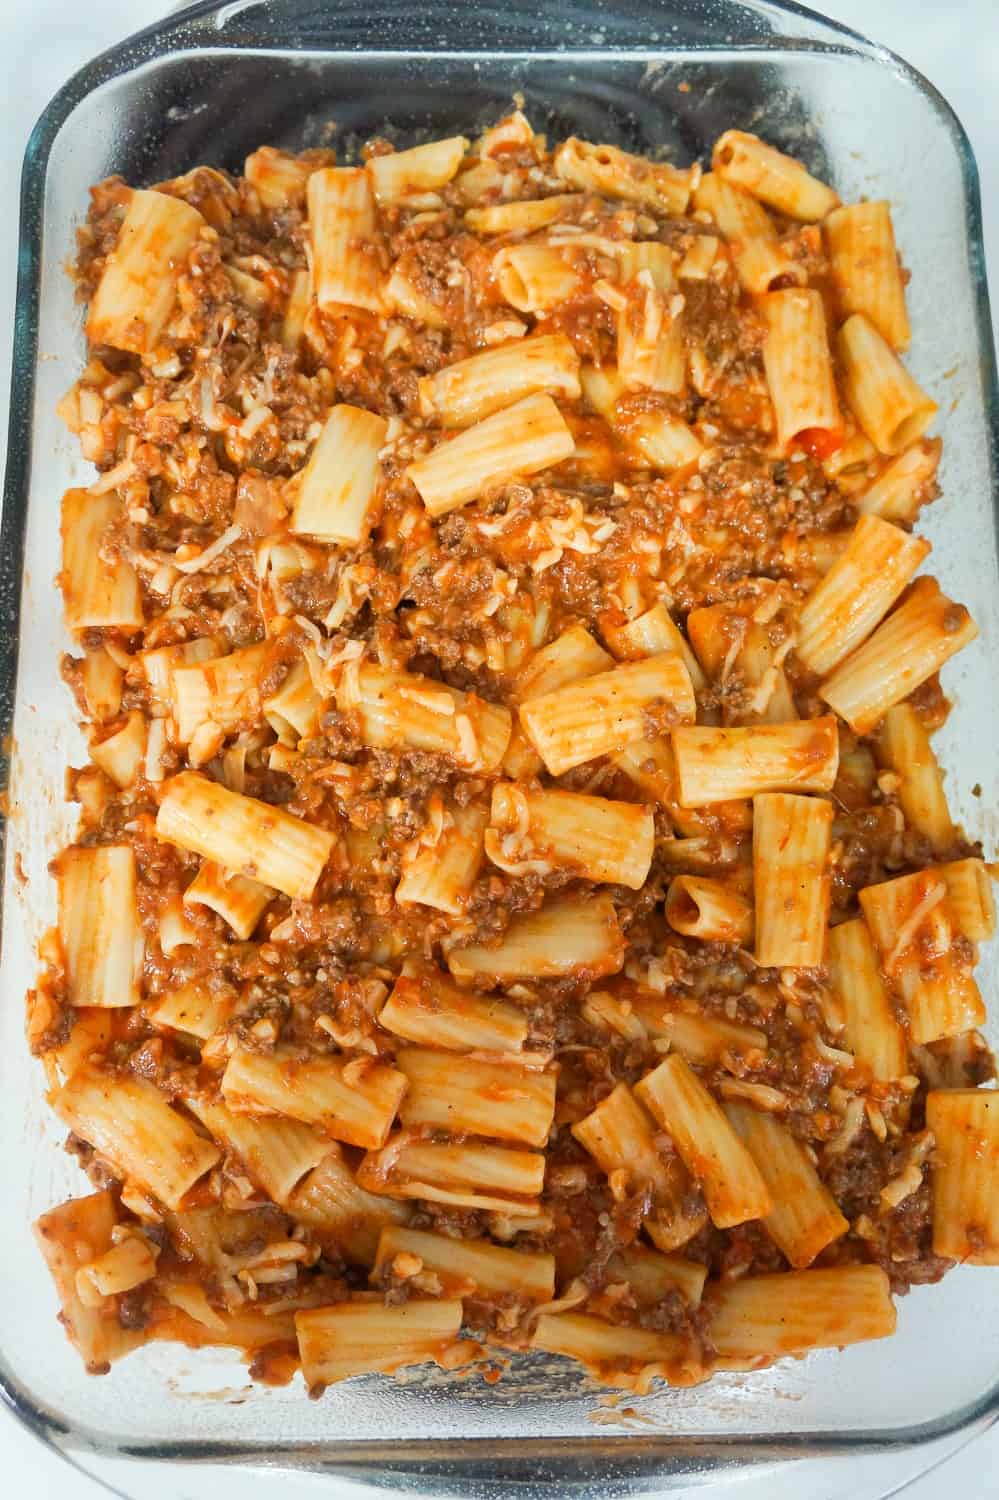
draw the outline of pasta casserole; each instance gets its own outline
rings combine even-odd
[[[952,819],[931,737],[949,711],[937,674],[977,627],[925,567],[931,547],[912,527],[937,492],[936,403],[907,370],[906,282],[886,201],[846,204],[798,161],[734,128],[717,140],[709,168],[677,166],[573,138],[552,148],[518,111],[484,132],[397,150],[379,138],[350,166],[327,151],[255,150],[239,177],[207,166],[147,189],[112,178],[93,188],[76,267],[89,359],[60,409],[98,478],[62,497],[60,582],[73,650],[62,663],[90,748],[68,779],[79,830],[52,866],[60,902],[27,1018],[55,1111],[93,1188],[44,1214],[36,1226],[73,1344],[94,1373],[153,1339],[240,1348],[260,1380],[329,1383],[431,1362],[494,1377],[517,1350],[569,1356],[600,1382],[641,1391],[891,1334],[897,1295],[962,1263],[999,1261],[999,1102],[974,967],[996,924],[989,865]]]

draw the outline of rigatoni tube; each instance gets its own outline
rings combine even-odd
[[[420,1261],[424,1270],[434,1273],[441,1283],[441,1295],[448,1297],[465,1297],[477,1294],[487,1297],[509,1296],[528,1301],[548,1302],[554,1297],[555,1261],[552,1255],[504,1248],[479,1238],[456,1239],[450,1236],[393,1225],[382,1230],[372,1275],[390,1285],[395,1257],[414,1257]]]
[[[823,445],[838,442],[842,425],[827,335],[824,304],[820,291],[807,288],[792,288],[769,293],[758,303],[766,324],[763,360],[777,424],[777,441],[786,452],[800,439],[808,446],[814,433]]]
[[[955,830],[947,802],[942,773],[925,727],[917,711],[911,704],[902,702],[888,709],[881,724],[876,749],[879,763],[893,772],[897,779],[895,792],[908,824],[928,839],[935,852],[943,852],[954,843]]]
[[[999,1264],[999,1092],[975,1088],[931,1091],[926,1099],[926,1123],[935,1140],[932,1176],[933,1208],[933,1250],[936,1255],[974,1264]]]
[[[369,1192],[360,1186],[337,1146],[327,1141],[327,1152],[321,1161],[302,1181],[288,1198],[288,1210],[294,1219],[317,1231],[318,1240],[330,1239],[346,1263],[370,1267],[374,1260],[381,1231],[386,1224],[407,1222],[410,1212],[408,1204]]]
[[[747,1276],[721,1284],[711,1300],[709,1335],[721,1360],[739,1363],[803,1353],[814,1348],[837,1347],[888,1336],[895,1332],[896,1316],[886,1272],[876,1265],[858,1265]]]
[[[50,1210],[39,1218],[34,1225],[35,1238],[55,1283],[61,1306],[61,1317],[67,1332],[91,1372],[106,1370],[109,1363],[145,1342],[148,1333],[145,1329],[123,1328],[119,1320],[117,1301],[103,1301],[100,1307],[88,1307],[80,1298],[77,1289],[77,1275],[81,1265],[95,1260],[110,1249],[118,1215],[114,1193],[106,1190],[69,1200]]]
[[[559,463],[575,451],[571,433],[550,395],[539,394],[528,397],[480,421],[451,440],[438,445],[429,455],[410,464],[406,471],[431,515],[436,518],[476,498],[485,488],[503,478],[520,474],[529,475]]]
[[[855,502],[860,513],[878,515],[891,521],[914,522],[921,506],[933,498],[942,447],[941,440],[923,438],[886,465],[872,482],[856,498]]]
[[[797,655],[809,670],[821,675],[829,672],[868,637],[906,587],[931,549],[929,542],[902,531],[899,527],[872,515],[862,515],[845,550],[805,602],[798,617]]]
[[[521,339],[458,361],[418,381],[421,413],[428,418],[438,418],[445,427],[465,427],[522,398],[539,393],[546,393],[574,401],[580,397],[579,360],[571,341],[562,333]]]
[[[828,962],[830,987],[842,1010],[844,1021],[843,1045],[863,1064],[869,1067],[875,1079],[887,1082],[899,1079],[908,1073],[908,1041],[882,977],[880,961],[866,923],[859,917],[831,928],[828,940]]]
[[[517,701],[522,702],[544,695],[570,683],[591,677],[612,667],[612,659],[583,626],[575,625],[565,630],[554,640],[539,649],[530,656],[515,680],[514,690]]]
[[[226,921],[240,939],[245,941],[250,937],[264,911],[274,898],[274,890],[254,879],[225,870],[222,866],[206,860],[195,879],[184,891],[184,905],[203,905],[214,911]]]
[[[584,201],[580,193],[562,193],[539,199],[529,199],[470,208],[465,213],[465,224],[477,234],[506,234],[520,232],[533,232],[570,216]]]
[[[996,933],[996,907],[990,870],[980,858],[970,857],[930,867],[933,873],[944,880],[947,890],[947,898],[957,931],[974,943],[989,941]]]
[[[686,1169],[676,1157],[667,1158],[657,1145],[653,1120],[626,1083],[619,1083],[590,1113],[571,1126],[573,1135],[606,1174],[613,1194],[619,1197],[647,1186],[651,1191],[650,1209],[645,1222],[657,1245],[664,1250],[674,1250],[690,1240],[706,1223],[706,1213],[691,1193],[691,1183]]]
[[[314,163],[269,146],[263,146],[245,158],[244,175],[255,190],[263,206],[272,210],[284,210],[304,204],[306,187],[310,175],[316,168]]]
[[[115,248],[109,254],[87,318],[87,337],[95,345],[105,344],[140,355],[150,355],[156,348],[176,304],[178,282],[188,254],[205,222],[200,213],[180,198],[152,190],[133,190]]]
[[[674,931],[706,941],[743,945],[751,939],[753,930],[753,905],[730,884],[720,880],[691,875],[680,875],[672,880],[668,889],[664,909],[666,920]]]
[[[581,1364],[602,1384],[647,1393],[654,1379],[663,1379],[672,1385],[692,1385],[705,1378],[707,1371],[697,1358],[688,1339],[678,1335],[630,1325],[614,1324],[586,1314],[565,1312],[560,1314],[544,1314],[538,1319],[531,1343],[532,1348],[567,1356]]]
[[[921,437],[937,412],[937,403],[927,395],[900,362],[890,345],[864,313],[855,313],[839,328],[837,346],[843,389],[849,406],[864,431],[882,454],[898,454]]]
[[[388,424],[385,418],[351,405],[339,404],[332,408],[304,470],[293,482],[296,494],[290,529],[294,532],[315,536],[323,541],[358,546],[367,538],[372,518],[372,508],[380,473],[378,454],[385,440]]]
[[[945,878],[933,868],[864,888],[859,894],[860,905],[881,959],[882,970],[899,991],[909,1015],[913,1041],[923,1044],[973,1029],[983,1023],[986,1010],[972,973],[976,953],[958,927]]]
[[[546,1159],[543,1154],[481,1141],[444,1142],[424,1140],[405,1131],[389,1138],[383,1150],[368,1154],[358,1171],[358,1184],[372,1193],[405,1200],[421,1199],[457,1207],[496,1211],[513,1216],[531,1216],[539,1211]]]
[[[492,863],[509,872],[518,873],[526,869],[556,869],[563,866],[594,882],[611,882],[639,890],[648,875],[654,847],[654,821],[651,809],[630,803],[556,790],[530,790],[500,782],[493,789],[490,825],[485,834],[485,851]]]
[[[649,1036],[667,1039],[672,1050],[694,1065],[708,1067],[717,1065],[726,1053],[737,1056],[755,1052],[765,1053],[767,1046],[766,1033],[759,1028],[729,1020],[725,1016],[702,1012],[693,1003],[687,1009],[670,1000],[645,991],[630,997],[630,1014],[639,1020]]]
[[[571,1126],[572,1134],[609,1178],[613,1173],[626,1180],[629,1192],[648,1184],[660,1192],[669,1188],[669,1169],[667,1160],[657,1146],[652,1121],[627,1084],[619,1083],[592,1111]]]
[[[635,1085],[636,1095],[671,1138],[689,1173],[701,1186],[713,1223],[722,1229],[756,1218],[765,1218],[773,1206],[769,1192],[753,1160],[733,1130],[716,1100],[682,1057],[673,1054]]]
[[[321,1128],[336,1140],[374,1150],[384,1144],[407,1086],[404,1074],[369,1057],[350,1059],[331,1056],[299,1058],[293,1056],[257,1054],[238,1048],[230,1057],[220,1085],[226,1105],[232,1110],[283,1115]]]
[[[807,279],[804,267],[794,261],[779,239],[775,222],[760,202],[743,189],[713,171],[704,176],[695,193],[694,201],[698,210],[708,213],[720,230],[728,245],[734,266],[742,284],[750,294],[759,295],[770,291],[776,281],[785,287],[791,282],[801,284]]]
[[[204,724],[214,724],[227,733],[258,720],[261,710],[259,684],[268,660],[268,647],[263,644],[255,644],[218,657],[210,647],[207,658],[192,661],[188,656],[165,662],[164,697],[169,700],[178,741],[186,746]]]
[[[310,898],[336,841],[333,834],[251,797],[231,791],[196,774],[184,771],[167,784],[156,820],[157,836],[243,875],[247,875],[296,899]]]
[[[458,917],[464,910],[483,860],[483,837],[490,813],[483,802],[445,809],[446,823],[435,840],[420,845],[404,865],[402,875],[395,891],[396,902],[401,905],[425,905]]]
[[[650,1308],[661,1304],[671,1292],[678,1292],[691,1307],[699,1307],[707,1274],[707,1267],[700,1262],[677,1255],[666,1255],[649,1249],[638,1243],[633,1243],[616,1251],[607,1263],[608,1279],[611,1283],[622,1279],[628,1284],[639,1308]]]
[[[592,143],[571,136],[557,148],[554,158],[554,168],[556,175],[577,189],[631,202],[674,215],[682,215],[686,210],[691,192],[700,178],[700,166],[682,169],[627,153],[613,146]]]
[[[755,911],[755,957],[763,967],[815,967],[824,961],[830,894],[829,855],[833,809],[829,800],[783,793],[767,793],[753,798],[753,864]]]
[[[495,998],[474,993],[456,984],[449,975],[429,966],[409,964],[397,980],[379,1015],[379,1025],[395,1035],[420,1045],[460,1052],[516,1052],[522,1049],[528,1030],[527,1014],[524,1010]]]
[[[450,756],[467,770],[496,771],[511,739],[511,711],[418,674],[363,664],[349,664],[341,673],[336,700],[341,713],[355,715],[362,743],[379,748],[408,748]]]
[[[606,894],[552,897],[539,910],[514,917],[498,945],[476,944],[451,948],[446,958],[452,974],[464,983],[504,984],[518,979],[563,977],[583,973],[593,977],[619,972],[624,960],[624,940],[612,900]]]
[[[326,1157],[332,1149],[329,1139],[302,1122],[278,1117],[256,1117],[231,1111],[224,1105],[190,1098],[186,1105],[218,1141],[222,1141],[239,1160],[249,1178],[278,1203],[284,1204],[300,1181]]]
[[[837,666],[819,689],[822,698],[859,734],[869,734],[889,708],[911,694],[978,634],[978,628],[965,607],[944,596],[934,578],[922,577],[915,582],[902,601],[867,641]]]
[[[409,1083],[400,1111],[401,1122],[408,1127],[443,1130],[455,1135],[470,1134],[540,1146],[546,1142],[554,1115],[555,1097],[555,1074],[521,1066],[513,1059],[494,1062],[467,1057],[458,1064],[449,1053],[407,1046],[397,1053],[396,1064]]]
[[[534,315],[543,314],[571,299],[580,288],[580,276],[568,251],[546,244],[528,243],[506,246],[495,253],[492,262],[493,278],[503,300],[518,311]]]
[[[773,1200],[773,1207],[763,1220],[766,1230],[794,1268],[805,1268],[828,1245],[848,1231],[850,1225],[820,1178],[804,1147],[782,1123],[769,1114],[739,1101],[730,1101],[724,1105],[724,1113],[751,1156]]]
[[[67,848],[56,860],[55,869],[59,893],[59,934],[65,959],[68,1001],[76,1007],[127,1007],[139,1003],[144,944],[136,902],[136,878],[134,849],[127,844]]]
[[[811,222],[823,219],[840,201],[832,188],[810,175],[800,161],[766,144],[754,135],[736,130],[723,132],[715,143],[712,156],[712,168],[726,181],[744,189],[763,202],[792,218]]]
[[[690,645],[670,615],[664,603],[660,602],[621,625],[603,627],[603,634],[608,646],[618,660],[633,661],[671,651],[681,656],[695,690],[703,689],[706,681],[701,666]]]
[[[307,196],[315,298],[320,310],[344,304],[376,313],[383,311],[382,272],[377,235],[375,203],[369,176],[363,167],[333,167],[314,171],[308,179]]]
[[[459,1334],[462,1317],[462,1301],[413,1299],[403,1304],[388,1307],[379,1302],[352,1301],[295,1313],[295,1321],[303,1374],[309,1387],[314,1390],[358,1374],[390,1371],[438,1360]]]
[[[788,724],[725,728],[679,725],[671,732],[681,806],[693,808],[779,790],[827,791],[832,788],[837,773],[839,756],[836,720],[831,716]]]
[[[168,1208],[177,1209],[187,1191],[219,1160],[221,1152],[214,1142],[206,1140],[170,1105],[165,1095],[149,1080],[130,1076],[117,1077],[90,1066],[80,1068],[54,1097],[53,1108],[70,1130],[110,1162],[123,1178],[129,1178],[150,1190]]]
[[[128,630],[138,629],[144,621],[141,590],[138,576],[131,564],[120,558],[105,562],[100,551],[103,538],[122,525],[124,513],[121,503],[113,493],[94,496],[84,489],[69,489],[63,496],[61,511],[62,569],[59,580],[63,596],[66,626],[71,632],[92,628],[118,627]]]
[[[825,220],[824,228],[829,257],[831,281],[836,291],[842,317],[864,313],[895,350],[907,349],[910,339],[910,327],[905,301],[904,285],[895,242],[890,206],[886,200],[870,200],[834,209]]]
[[[674,720],[689,721],[695,717],[696,703],[689,673],[678,655],[670,651],[641,661],[625,664],[534,698],[519,707],[521,724],[552,775],[559,775],[598,756],[610,753],[646,736],[649,710],[662,705]]]
[[[379,204],[393,203],[410,195],[431,192],[446,185],[456,174],[469,143],[465,137],[456,136],[434,141],[408,149],[371,157],[366,165]]]

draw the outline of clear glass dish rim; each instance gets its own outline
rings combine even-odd
[[[629,46],[511,46],[500,33],[487,45],[462,46],[460,28],[441,46],[426,32],[416,44],[400,48],[336,43],[336,11],[324,13],[325,38],[300,45],[253,27],[253,11],[269,16],[299,8],[292,0],[196,0],[100,54],[71,77],[46,105],[28,140],[22,169],[10,411],[0,544],[0,606],[5,627],[0,633],[0,786],[9,782],[9,747],[16,702],[23,557],[30,482],[30,443],[38,343],[44,204],[48,159],[59,132],[79,103],[100,86],[136,68],[190,51],[337,53],[356,51],[367,56],[471,57],[484,56],[592,58],[724,50],[839,55],[870,60],[894,72],[930,101],[952,138],[961,167],[969,264],[989,447],[994,522],[999,531],[999,389],[986,274],[978,170],[973,149],[957,115],[935,87],[902,58],[847,27],[790,0],[736,0],[748,14],[796,24],[797,34],[727,36],[724,42],[642,41],[640,34]],[[266,1463],[331,1472],[369,1482],[378,1468],[384,1482],[402,1482],[422,1471],[491,1475],[514,1448],[525,1475],[550,1462],[557,1464],[559,1482],[585,1482],[597,1466],[634,1479],[695,1468],[799,1459],[807,1455],[886,1452],[984,1428],[999,1418],[999,1380],[976,1402],[939,1419],[904,1428],[774,1436],[693,1439],[638,1435],[573,1438],[467,1438],[367,1441],[344,1444],[250,1444],[192,1440],[143,1444],[109,1441],[41,1403],[22,1384],[6,1350],[0,1349],[0,1400],[23,1425],[74,1463],[74,1454],[178,1462]],[[654,0],[645,0],[640,25],[652,34],[657,20]],[[0,860],[4,858],[7,817],[0,807]],[[3,888],[0,884],[0,934],[2,938]]]

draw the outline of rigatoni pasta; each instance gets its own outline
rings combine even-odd
[[[898,780],[894,790],[908,824],[928,839],[934,851],[944,851],[955,841],[955,829],[946,798],[941,769],[933,750],[929,735],[917,711],[909,703],[902,701],[887,710],[876,739],[879,762],[890,770]]]
[[[569,457],[575,449],[571,433],[551,397],[538,393],[483,419],[452,440],[438,445],[432,453],[410,465],[407,472],[432,516],[437,517],[478,497],[487,487],[510,475],[529,475],[548,468]]]
[[[384,440],[388,425],[384,418],[346,404],[337,404],[331,411],[299,481],[291,529],[327,541],[357,546],[366,539],[371,523],[370,511],[378,480],[378,454]]]
[[[749,293],[758,294],[770,292],[778,282],[785,286],[792,281],[802,285],[806,279],[804,268],[794,262],[786,247],[780,243],[775,223],[761,203],[743,188],[728,181],[718,173],[712,172],[703,177],[694,195],[695,207],[707,213],[720,229],[728,244],[740,280]]]
[[[763,354],[767,381],[775,412],[778,443],[786,450],[798,441],[819,451],[834,444],[842,423],[826,329],[825,312],[821,294],[814,289],[794,288],[769,293],[759,302],[767,328]]]
[[[914,691],[979,632],[965,607],[945,597],[935,579],[920,577],[893,612],[864,644],[841,662],[820,688],[821,697],[859,734],[869,733],[878,723],[885,712]]]
[[[863,313],[895,350],[906,350],[910,340],[910,326],[905,302],[904,285],[895,242],[890,206],[885,200],[870,200],[834,209],[823,222],[829,255],[831,277],[843,316]]]
[[[448,366],[432,376],[423,377],[419,384],[420,408],[426,417],[438,416],[445,427],[465,427],[509,405],[516,399],[542,393],[574,400],[580,396],[579,360],[572,343],[565,335],[554,334],[516,340]]]
[[[109,628],[137,629],[142,626],[144,617],[139,579],[133,567],[124,559],[102,560],[101,551],[104,543],[122,523],[123,512],[120,501],[112,494],[94,496],[84,490],[69,489],[62,498],[62,572],[60,581],[63,593],[67,628],[74,630]]]
[[[357,1374],[387,1372],[440,1359],[457,1338],[462,1320],[461,1300],[413,1299],[400,1307],[387,1307],[376,1301],[357,1301],[296,1313],[295,1321],[303,1373],[310,1388],[318,1389]]]
[[[368,1155],[358,1170],[358,1183],[373,1194],[404,1200],[420,1200],[461,1208],[496,1211],[517,1221],[536,1217],[540,1211],[540,1199],[545,1173],[545,1156],[539,1153],[484,1141],[429,1141],[404,1131],[390,1138],[382,1150]]]
[[[811,671],[824,675],[864,641],[899,596],[931,549],[929,543],[871,515],[862,516],[844,552],[805,602],[798,619],[797,655]]]
[[[188,1190],[215,1164],[221,1154],[215,1143],[200,1136],[189,1121],[171,1107],[156,1085],[141,1077],[114,1078],[94,1066],[78,1069],[53,1099],[53,1106],[62,1121],[81,1139],[110,1161],[121,1175],[146,1187],[169,1208],[178,1208]]]
[[[935,1142],[933,1173],[934,1214],[933,1219],[933,1247],[936,1254],[971,1264],[999,1264],[999,1201],[995,1192],[999,1162],[999,1093],[974,1089],[931,1090],[926,1100],[926,1120]]]
[[[896,988],[908,1013],[911,1038],[921,1044],[956,1035],[981,1025],[985,1018],[985,1007],[973,976],[974,958],[968,935],[959,927],[959,911],[951,901],[947,881],[939,871],[932,868],[864,888],[859,894],[860,905],[881,959],[882,970],[891,985]]]
[[[864,313],[856,312],[841,327],[836,341],[847,402],[865,433],[883,454],[898,454],[922,436],[937,412],[937,403],[925,393],[901,363],[883,336]]]
[[[173,195],[139,189],[131,193],[116,246],[108,258],[91,303],[87,320],[87,336],[92,342],[142,354],[153,354],[176,304],[179,272],[206,222],[196,209]]]
[[[681,725],[673,730],[672,740],[681,806],[694,808],[777,790],[829,791],[834,784],[839,758],[836,723],[832,716],[791,724],[722,729]]]
[[[768,145],[753,134],[737,130],[727,130],[715,144],[712,156],[712,166],[724,180],[735,184],[770,206],[791,217],[808,221],[822,220],[836,207],[839,200],[832,189],[807,172],[802,163]]]
[[[221,1094],[230,1110],[280,1115],[322,1128],[331,1138],[371,1149],[383,1145],[407,1090],[407,1077],[397,1069],[361,1057],[345,1063],[340,1057],[298,1059],[292,1056],[258,1054],[237,1048],[228,1060],[220,1084]]]
[[[485,836],[485,851],[492,863],[513,874],[532,867],[540,870],[552,865],[573,868],[587,879],[640,889],[648,874],[654,850],[654,826],[652,810],[634,804],[561,791],[524,791],[500,782],[493,790],[490,824]]]
[[[824,962],[830,879],[829,862],[833,809],[830,801],[784,793],[763,793],[753,799],[753,869],[755,900],[755,952],[758,962],[769,967],[813,967]]]
[[[732,1099],[724,1107],[724,1113],[751,1156],[771,1197],[772,1207],[763,1219],[767,1231],[794,1268],[805,1268],[831,1243],[847,1232],[849,1224],[824,1185],[801,1143],[771,1114]]]
[[[827,958],[832,992],[842,1009],[844,1027],[842,1040],[858,1061],[869,1067],[876,1080],[891,1081],[905,1076],[908,1064],[908,1045],[906,1035],[882,976],[880,961],[866,923],[859,917],[832,927],[829,934]]]
[[[229,870],[256,878],[290,896],[310,897],[335,843],[333,834],[247,796],[229,790],[192,773],[184,772],[168,784],[157,815],[157,832],[162,839],[210,859]]]
[[[237,176],[207,168],[136,190],[113,178],[95,188],[77,262],[89,358],[58,410],[95,473],[62,498],[60,587],[73,648],[60,669],[86,730],[67,787],[80,821],[53,865],[60,905],[28,1003],[28,1037],[77,1160],[101,1190],[57,1206],[36,1225],[72,1341],[95,1371],[154,1338],[241,1348],[263,1378],[326,1384],[428,1362],[496,1375],[529,1349],[573,1358],[600,1381],[640,1391],[890,1333],[895,1290],[938,1277],[944,1259],[999,1263],[993,1076],[974,964],[995,930],[991,851],[968,840],[948,804],[933,738],[948,708],[936,675],[976,631],[945,578],[915,577],[930,548],[910,528],[937,491],[936,401],[907,372],[907,285],[886,201],[849,204],[802,163],[738,127],[717,140],[710,170],[579,138],[549,143],[519,110],[478,135],[295,152],[261,146]]]
[[[690,675],[678,654],[667,652],[625,665],[533,698],[519,707],[520,723],[551,774],[557,775],[642,738],[647,725],[646,713],[658,703],[664,704],[672,718],[684,721],[693,718],[695,705]]]
[[[896,1318],[886,1273],[879,1267],[856,1265],[797,1271],[782,1275],[749,1276],[730,1283],[718,1291],[711,1327],[716,1348],[722,1360],[745,1361],[761,1356],[770,1357],[775,1349],[782,1354],[800,1354],[814,1348],[836,1347],[887,1336],[895,1332]]]
[[[701,1186],[713,1223],[722,1229],[753,1219],[766,1218],[772,1207],[771,1195],[754,1162],[732,1130],[718,1104],[683,1058],[674,1054],[636,1084],[636,1094],[671,1137],[690,1174]]]
[[[135,853],[129,845],[105,845],[97,847],[68,849],[60,855],[55,869],[59,890],[59,935],[64,956],[68,994],[73,1006],[125,1007],[137,1004],[145,946],[136,903]]]
[[[460,981],[475,982],[480,975],[494,985],[521,979],[570,977],[577,974],[603,975],[617,972],[623,965],[624,943],[613,902],[606,896],[552,898],[538,911],[514,918],[496,946],[479,943],[451,948],[446,958],[452,973]]]
[[[383,307],[383,277],[376,232],[375,200],[370,177],[362,168],[339,168],[327,167],[314,172],[308,177],[307,190],[315,300],[320,310],[344,305],[378,313]]]
[[[398,1114],[404,1126],[445,1130],[454,1135],[478,1135],[535,1146],[545,1145],[554,1114],[556,1078],[552,1072],[518,1064],[515,1058],[492,1061],[468,1058],[457,1070],[450,1055],[428,1049],[408,1047],[397,1052],[396,1062],[408,1083]]]
[[[528,1033],[528,1020],[525,1012],[516,1006],[460,988],[446,973],[414,963],[404,967],[379,1015],[379,1024],[394,1035],[427,1046],[462,1052],[515,1053],[521,1050]]]

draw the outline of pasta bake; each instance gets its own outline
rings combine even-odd
[[[357,165],[261,146],[236,176],[208,166],[146,189],[112,178],[93,188],[76,267],[89,359],[60,409],[98,478],[62,497],[62,596],[73,649],[62,665],[90,750],[68,779],[79,831],[53,864],[60,908],[29,1003],[29,1039],[90,1190],[51,1210],[36,1225],[71,1340],[94,1373],[153,1339],[240,1348],[257,1378],[308,1386],[435,1362],[495,1376],[517,1351],[569,1356],[600,1382],[642,1391],[891,1334],[897,1296],[961,1263],[999,1261],[999,1102],[974,967],[996,924],[989,865],[952,819],[931,737],[948,713],[938,673],[977,628],[926,567],[931,547],[913,527],[937,492],[936,402],[909,373],[906,282],[886,201],[846,204],[800,162],[735,128],[716,141],[710,165],[681,167],[573,138],[552,146],[518,111],[483,133],[399,149],[375,139]]]

